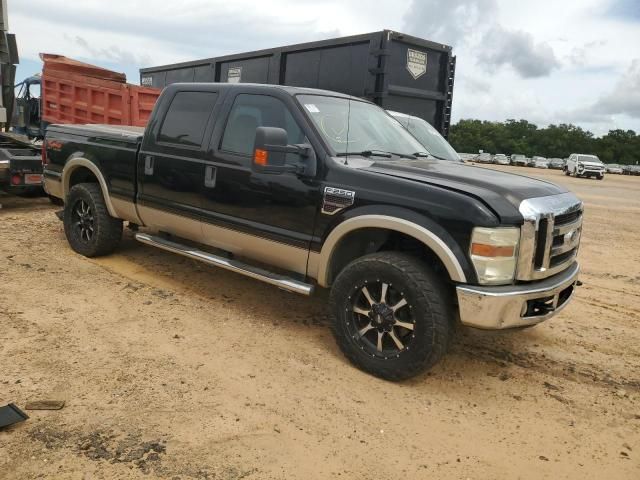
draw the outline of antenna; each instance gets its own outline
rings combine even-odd
[[[346,147],[347,153],[349,150],[349,139],[350,119],[350,112],[351,100],[349,97],[348,101],[348,105],[347,124]],[[348,166],[348,156],[345,156],[344,163],[345,166]]]

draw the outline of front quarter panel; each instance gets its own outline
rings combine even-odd
[[[406,179],[384,176],[349,168],[333,168],[329,169],[324,185],[349,190],[355,192],[354,205],[333,215],[320,214],[315,228],[312,255],[316,253],[320,256],[318,273],[319,278],[325,273],[322,264],[330,257],[329,251],[336,237],[331,237],[332,233],[343,223],[361,217],[368,216],[371,220],[369,227],[389,228],[390,222],[380,221],[380,217],[395,218],[407,223],[415,225],[430,232],[439,239],[454,256],[461,272],[456,276],[449,270],[451,278],[458,282],[475,283],[476,275],[467,255],[472,231],[475,226],[495,227],[499,225],[498,218],[488,207],[476,199],[462,193],[431,185],[420,184]],[[317,278],[322,285],[323,279]]]

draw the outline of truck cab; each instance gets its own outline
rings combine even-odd
[[[458,325],[491,330],[528,327],[549,319],[568,304],[578,279],[577,257],[582,223],[582,202],[568,191],[552,183],[438,158],[383,109],[366,100],[330,91],[272,85],[207,83],[203,84],[174,84],[164,89],[146,128],[84,125],[50,125],[45,141],[44,175],[46,192],[64,200],[64,229],[71,248],[88,257],[112,253],[120,242],[124,221],[134,228],[137,241],[257,279],[289,291],[310,296],[316,288],[330,289],[328,308],[336,341],[348,359],[363,370],[391,381],[411,377],[436,364],[444,355]]]

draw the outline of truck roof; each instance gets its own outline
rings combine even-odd
[[[372,103],[367,100],[338,92],[327,90],[304,87],[291,86],[271,84],[249,83],[234,83],[188,82],[183,83],[174,83],[166,87],[167,90],[198,90],[202,91],[213,90],[243,88],[252,87],[259,90],[263,89],[266,91],[278,90],[283,91],[291,95],[305,94],[314,95],[324,95]]]

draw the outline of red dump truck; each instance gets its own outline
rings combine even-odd
[[[145,126],[161,90],[126,83],[126,75],[74,60],[61,55],[40,54],[44,64],[42,74],[30,77],[18,85],[20,90],[11,124],[16,135],[0,134],[0,188],[18,192],[30,191],[41,188],[42,167],[40,149],[37,140],[42,139],[49,124],[103,124],[125,126]],[[40,99],[33,93],[40,86]]]
[[[40,83],[41,95],[40,102],[34,101],[29,88],[23,89],[26,93],[17,99],[16,117],[13,124],[16,131],[34,136],[43,137],[48,124],[102,124],[132,126],[145,126],[155,103],[160,93],[160,89],[139,86],[126,83],[126,75],[55,54],[41,54],[43,69],[42,76],[29,78],[29,86]]]
[[[126,75],[81,62],[60,55],[40,54],[44,64],[41,88],[42,121],[46,123],[99,124],[145,126],[155,103],[160,93],[159,89],[138,86],[126,83]]]

